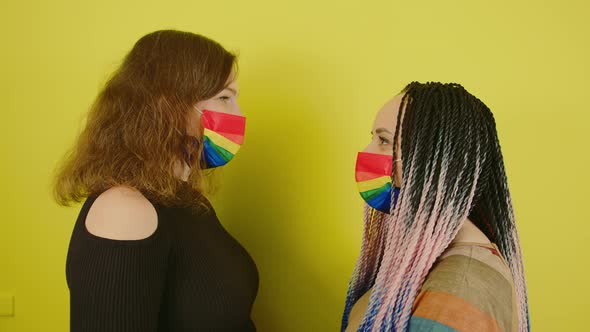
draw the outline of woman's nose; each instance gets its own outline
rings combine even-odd
[[[235,108],[232,113],[236,115],[243,116],[245,115],[241,112],[241,110],[239,106],[238,106],[236,107]]]

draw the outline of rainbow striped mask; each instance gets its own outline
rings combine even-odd
[[[392,156],[387,155],[363,152],[359,152],[357,156],[355,175],[358,188],[360,194],[367,204],[375,209],[385,213],[390,213],[391,208],[392,192],[393,189],[394,202],[393,205],[396,205],[399,194],[399,188],[392,186],[392,180],[393,160]]]
[[[206,164],[206,168],[213,168],[225,165],[233,158],[243,143],[244,139],[246,118],[242,116],[231,114],[207,110],[203,110],[201,117],[202,123],[204,130],[203,134],[204,138],[203,157]]]

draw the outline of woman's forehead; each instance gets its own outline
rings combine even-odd
[[[375,119],[374,128],[375,129],[382,127],[388,129],[393,132],[395,128],[399,110],[399,108],[403,95],[397,95],[385,103],[385,104],[377,114]]]

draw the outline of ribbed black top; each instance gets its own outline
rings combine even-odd
[[[85,224],[86,215],[97,196],[92,196],[84,203],[76,222],[71,239],[66,264],[66,273],[70,294],[71,331],[137,332],[162,331],[257,331],[251,319],[251,309],[258,290],[258,273],[254,262],[246,251],[220,224],[213,209],[202,209],[155,206],[158,217],[158,226],[155,232],[146,239],[124,241],[101,238],[89,233]]]

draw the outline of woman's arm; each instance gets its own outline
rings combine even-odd
[[[88,212],[83,229],[72,238],[68,260],[68,284],[70,289],[71,323],[71,331],[148,332],[158,330],[161,301],[165,286],[165,278],[167,269],[168,251],[167,245],[158,231],[158,219],[156,211],[149,201],[139,193],[128,188],[118,187],[109,190],[98,197]]]

